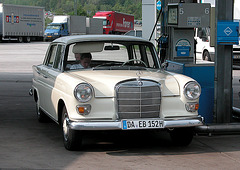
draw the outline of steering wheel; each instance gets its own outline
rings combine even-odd
[[[139,59],[131,59],[127,61],[122,64],[121,66],[123,66],[130,62],[134,61],[138,61],[138,62],[143,64],[146,68],[147,66],[147,64],[141,60]]]

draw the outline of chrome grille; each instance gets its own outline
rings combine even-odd
[[[159,117],[160,112],[161,96],[160,84],[156,82],[145,80],[130,80],[132,81],[128,81],[118,84],[116,90],[118,115],[119,119],[144,118],[154,118]]]

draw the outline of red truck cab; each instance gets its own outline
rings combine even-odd
[[[106,34],[123,34],[131,30],[134,30],[134,16],[129,14],[120,13],[115,11],[98,11],[93,17],[93,18],[102,19],[103,21],[103,33]]]

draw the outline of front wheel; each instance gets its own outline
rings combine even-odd
[[[81,148],[82,142],[82,136],[80,131],[78,131],[70,129],[69,124],[69,118],[68,113],[65,106],[64,107],[62,113],[62,129],[63,139],[64,145],[67,150],[79,150]]]
[[[191,128],[176,128],[168,133],[170,133],[170,135],[171,139],[174,145],[179,146],[188,146],[191,142],[193,138],[193,129]]]
[[[204,51],[203,54],[202,59],[203,57],[203,60],[207,61],[211,61],[210,55],[208,51]]]

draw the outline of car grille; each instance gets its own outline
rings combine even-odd
[[[130,81],[122,82],[116,86],[117,103],[118,115],[119,119],[124,119],[145,118],[154,118],[159,117],[160,113],[161,97],[161,91],[160,84],[156,82],[152,81],[144,80],[132,80]]]

